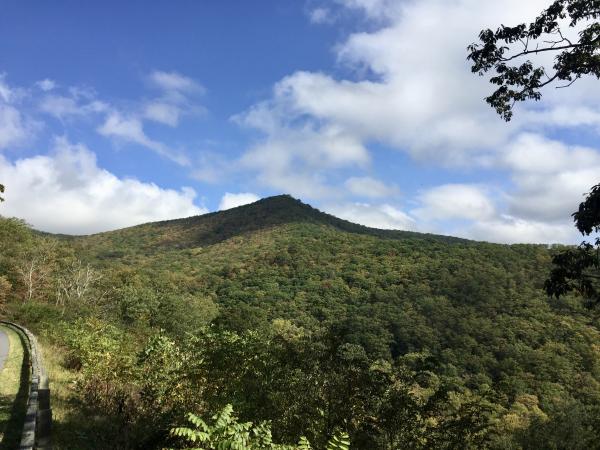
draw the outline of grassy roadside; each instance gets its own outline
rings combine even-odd
[[[111,448],[110,443],[106,443],[106,438],[103,434],[102,422],[90,409],[81,398],[76,386],[77,373],[67,369],[64,365],[66,354],[65,349],[52,343],[46,338],[38,335],[38,344],[41,350],[44,363],[50,381],[51,403],[53,415],[52,441],[54,450],[88,450],[103,448]]]
[[[24,418],[26,409],[29,379],[29,367],[27,361],[27,355],[22,336],[11,328],[0,325],[0,329],[8,334],[9,342],[9,354],[4,367],[0,374],[0,450],[11,450],[18,447],[20,441]]]

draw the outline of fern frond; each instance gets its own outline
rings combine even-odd
[[[345,431],[340,433],[336,433],[329,441],[326,448],[328,450],[350,450],[350,440],[349,436]]]

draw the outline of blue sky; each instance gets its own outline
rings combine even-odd
[[[96,232],[152,221],[223,209],[284,192],[343,218],[372,226],[449,234],[497,242],[577,242],[570,215],[592,185],[600,181],[600,155],[597,144],[600,121],[600,88],[595,80],[582,80],[568,90],[549,90],[540,104],[520,106],[512,124],[503,123],[481,99],[491,91],[486,80],[470,75],[465,48],[482,28],[531,20],[548,2],[535,0],[522,7],[517,0],[478,2],[474,0],[267,0],[243,1],[77,2],[3,1],[0,23],[0,181],[8,187],[0,214],[21,217],[41,230],[79,234]]]

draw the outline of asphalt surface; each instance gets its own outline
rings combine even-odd
[[[4,331],[0,330],[0,371],[3,369],[5,361],[8,356],[9,350],[9,342],[7,334]]]

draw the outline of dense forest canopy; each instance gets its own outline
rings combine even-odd
[[[81,431],[80,447],[91,438],[102,448],[153,448],[186,445],[168,431],[185,423],[187,412],[210,423],[211,415],[225,414],[231,429],[249,421],[272,434],[273,441],[292,445],[304,439],[315,448],[324,448],[329,440],[347,435],[353,448],[594,448],[600,415],[600,354],[597,311],[584,308],[572,294],[550,301],[542,289],[555,250],[539,245],[499,245],[417,233],[374,230],[334,218],[285,195],[219,213],[156,223],[84,237],[39,235],[15,219],[1,219],[0,237],[4,250],[0,261],[3,308],[9,316],[27,324],[66,352],[62,364],[77,377],[79,408],[85,412],[84,399],[101,408],[93,427]],[[226,431],[215,426],[215,435]]]

